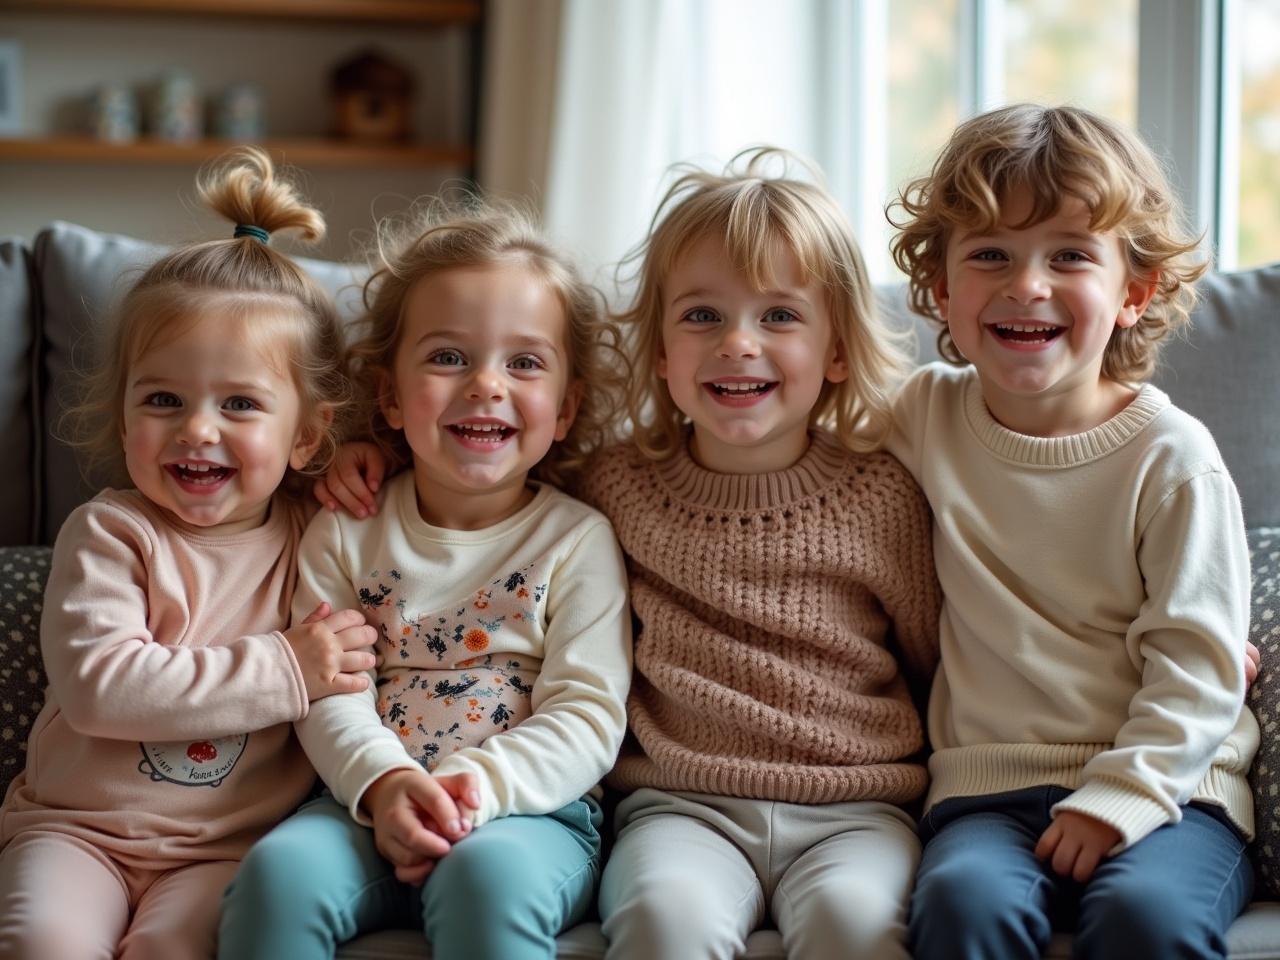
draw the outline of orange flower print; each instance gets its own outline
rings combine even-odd
[[[411,632],[411,627],[408,625],[404,625],[401,632],[403,636],[408,636]]]
[[[513,614],[513,619],[518,621],[524,618],[522,612],[517,612]]]
[[[478,699],[474,698],[469,698],[468,703],[470,707],[475,708],[478,704]]]
[[[489,592],[481,590],[477,592],[476,598],[473,605],[476,609],[486,609],[488,606],[488,600],[490,596]]]
[[[408,738],[410,735],[410,729],[406,726],[398,726],[399,735],[403,738]]]
[[[482,629],[478,628],[474,628],[468,631],[464,637],[464,643],[468,650],[477,652],[485,650],[489,644],[489,635]]]
[[[516,591],[516,596],[521,599],[527,598],[529,596],[529,592],[526,588],[522,586]]]

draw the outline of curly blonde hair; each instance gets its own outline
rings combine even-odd
[[[151,349],[183,333],[203,318],[216,314],[230,336],[247,336],[299,389],[300,409],[313,413],[303,424],[304,438],[319,447],[302,474],[322,474],[337,448],[339,419],[351,401],[337,314],[329,295],[292,259],[251,234],[183,245],[155,261],[126,292],[111,322],[104,324],[95,367],[82,374],[78,398],[61,419],[62,434],[86,454],[86,473],[120,482],[127,480],[121,443],[128,369]],[[278,176],[268,155],[258,148],[243,147],[227,152],[197,178],[197,189],[204,204],[232,224],[249,226],[275,234],[294,232],[310,243],[324,237],[323,216],[302,199],[293,185]],[[285,490],[298,496],[304,487],[300,476],[290,466],[285,479]]]
[[[656,367],[662,343],[664,284],[675,262],[697,242],[711,235],[722,239],[729,258],[759,291],[768,287],[773,259],[779,242],[794,255],[806,280],[815,280],[824,288],[835,335],[847,358],[850,376],[841,383],[824,382],[811,416],[811,424],[828,427],[853,451],[878,448],[891,426],[890,401],[892,389],[908,366],[901,338],[880,321],[867,271],[848,219],[821,183],[789,175],[789,168],[797,164],[817,180],[816,169],[792,153],[766,145],[741,151],[720,175],[684,165],[672,168],[681,174],[660,201],[646,239],[623,260],[620,271],[637,264],[633,305],[618,318],[632,338],[634,372],[627,398],[635,445],[648,457],[663,460],[677,452],[689,420],[675,404]],[[780,164],[781,174],[769,173]]]
[[[373,273],[365,284],[363,331],[350,350],[351,367],[357,386],[357,428],[362,436],[371,436],[384,452],[401,466],[413,461],[404,433],[389,426],[382,409],[385,389],[392,383],[393,366],[405,326],[405,302],[414,285],[437,271],[517,262],[530,268],[545,281],[563,306],[569,365],[569,383],[580,385],[580,402],[570,430],[530,472],[538,479],[561,486],[569,482],[594,450],[613,439],[621,416],[623,388],[630,368],[616,327],[604,313],[602,294],[581,278],[572,263],[544,238],[530,213],[516,205],[472,195],[457,199],[435,198],[421,203],[403,220],[384,220],[379,227]]]
[[[939,325],[938,352],[951,363],[965,365],[941,317],[933,291],[945,275],[947,246],[957,230],[984,232],[996,228],[1002,221],[1002,205],[1015,193],[1029,193],[1032,209],[1020,227],[1032,226],[1054,215],[1067,195],[1080,199],[1090,210],[1090,230],[1117,233],[1125,246],[1131,277],[1156,277],[1156,291],[1147,309],[1134,327],[1114,329],[1103,356],[1102,376],[1113,381],[1140,382],[1152,375],[1162,339],[1186,325],[1197,298],[1193,284],[1208,267],[1196,254],[1200,241],[1183,228],[1180,204],[1154,154],[1138,137],[1111,121],[1078,107],[1017,104],[976,116],[957,127],[928,175],[909,182],[886,212],[897,232],[891,246],[895,262],[908,276],[911,307]]]

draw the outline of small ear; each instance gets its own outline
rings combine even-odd
[[[331,404],[323,403],[315,410],[299,431],[289,458],[289,465],[296,470],[303,470],[309,464],[319,448],[327,430],[333,424],[335,409]]]
[[[390,428],[398,430],[403,429],[404,422],[392,377],[384,371],[378,374],[378,399],[379,407]]]
[[[1121,306],[1116,319],[1117,327],[1124,329],[1133,327],[1146,311],[1158,288],[1158,274],[1153,273],[1147,277],[1131,277],[1125,286],[1125,299]]]
[[[948,320],[949,304],[949,293],[947,277],[944,270],[930,288],[940,317],[944,321]]]
[[[833,345],[825,372],[825,379],[833,384],[842,382],[848,379],[849,374],[848,353],[846,345],[841,338],[835,336]]]
[[[655,363],[654,367],[656,375],[661,379],[667,379],[667,357],[664,343],[660,339],[656,349]]]
[[[564,440],[573,424],[580,406],[584,388],[583,382],[576,380],[569,384],[557,415],[556,426],[554,437],[556,441]]]

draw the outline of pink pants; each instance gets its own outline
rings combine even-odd
[[[193,862],[167,870],[143,870],[124,866],[82,839],[63,834],[33,831],[17,835],[0,854],[0,957],[27,960],[205,960],[213,957],[222,894],[238,867],[238,861]]]

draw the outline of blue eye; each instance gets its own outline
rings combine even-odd
[[[1067,250],[1057,254],[1057,259],[1067,262],[1077,263],[1078,262],[1088,262],[1090,258],[1082,252],[1077,250]]]
[[[539,358],[531,354],[526,354],[517,357],[512,360],[509,365],[512,369],[528,371],[542,369],[545,365]]]
[[[428,363],[444,366],[461,366],[465,365],[465,359],[461,353],[455,349],[451,348],[445,348],[432,353],[427,359]]]
[[[776,324],[794,322],[800,319],[793,311],[783,308],[773,308],[765,313],[763,320],[765,323]]]
[[[717,322],[719,318],[713,310],[703,307],[696,307],[686,312],[682,318],[685,321],[696,324],[707,324]]]
[[[181,400],[174,394],[166,392],[159,392],[148,395],[143,401],[145,405],[149,406],[165,408],[176,408],[181,407]]]
[[[982,249],[970,255],[970,259],[976,260],[982,262],[999,262],[1006,259],[1005,255],[1002,251],[994,249]]]
[[[250,412],[258,408],[258,405],[251,399],[244,397],[232,397],[225,402],[224,407],[230,411],[239,413]]]

